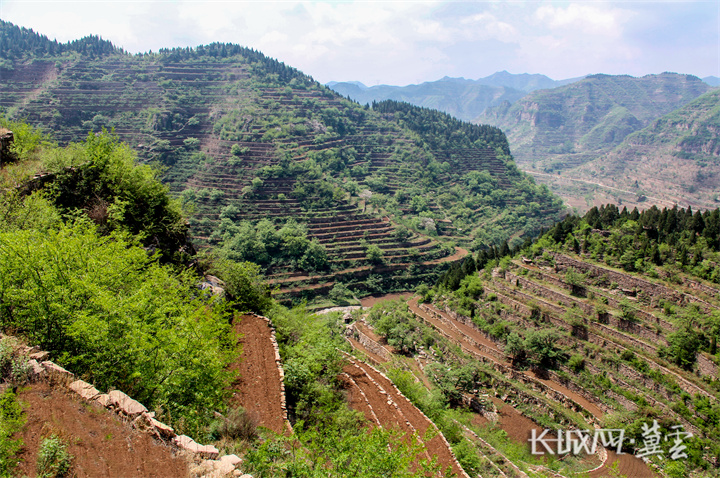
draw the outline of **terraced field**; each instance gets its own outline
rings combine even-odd
[[[453,244],[463,246],[472,242],[496,242],[532,234],[558,216],[561,203],[526,179],[512,164],[503,134],[495,128],[456,124],[408,127],[403,117],[426,114],[420,110],[408,112],[405,106],[389,104],[379,111],[348,101],[305,75],[259,53],[233,45],[217,44],[192,50],[175,50],[135,56],[118,53],[90,56],[75,52],[41,58],[12,60],[13,68],[2,71],[3,81],[0,85],[0,111],[10,117],[20,117],[51,132],[60,143],[83,140],[89,132],[109,128],[136,151],[141,160],[162,166],[164,183],[193,210],[191,232],[201,247],[222,245],[221,216],[226,207],[234,208],[233,222],[269,220],[280,226],[290,219],[306,225],[309,239],[317,239],[326,249],[330,267],[317,271],[300,268],[295,264],[275,264],[266,271],[282,297],[310,296],[326,290],[328,284],[342,280],[360,294],[380,291],[368,277],[377,276],[383,280],[382,290],[408,288],[421,281],[433,281],[439,260],[453,261]],[[367,261],[367,247],[376,246],[382,250],[383,261]],[[400,224],[412,233],[399,239],[393,233]],[[479,180],[470,173],[483,173]]]
[[[409,309],[420,321],[457,349],[451,353],[436,342],[432,349],[408,354],[392,347],[369,324],[359,321],[350,326],[349,340],[357,352],[383,369],[404,368],[429,389],[435,380],[425,369],[434,362],[451,363],[450,356],[465,357],[460,363],[479,362],[486,378],[454,406],[479,413],[474,423],[480,427],[493,422],[520,443],[527,443],[531,429],[546,429],[551,422],[562,429],[631,427],[654,418],[664,427],[679,426],[699,441],[691,445],[711,467],[685,476],[716,476],[718,463],[715,449],[710,445],[718,441],[715,418],[719,397],[717,356],[700,349],[691,368],[679,367],[667,355],[682,327],[681,316],[689,311],[716,317],[720,308],[720,288],[686,274],[672,275],[661,272],[656,278],[635,274],[596,263],[584,255],[548,251],[532,259],[518,257],[489,273],[481,273],[483,291],[468,315],[466,302],[461,310],[456,299],[445,293],[436,294],[432,303],[420,303],[417,296],[408,302]],[[668,456],[654,457],[647,463],[635,456],[632,446],[620,455],[608,449],[575,465],[593,477],[617,476],[666,476],[665,469],[673,462]],[[507,330],[522,331],[524,336],[533,331],[554,330],[567,357],[553,366],[525,366],[508,351]],[[465,425],[465,436],[475,444],[490,476],[525,476],[543,466],[508,457],[485,440],[482,429]]]

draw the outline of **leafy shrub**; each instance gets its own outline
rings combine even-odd
[[[18,461],[15,457],[16,453],[21,449],[23,444],[21,439],[13,439],[12,436],[21,429],[25,422],[25,416],[15,394],[11,389],[6,389],[0,396],[0,478],[9,478],[16,476],[13,471],[17,465]]]
[[[39,448],[37,460],[37,478],[60,478],[68,476],[70,471],[73,457],[67,450],[68,446],[63,440],[53,434],[51,437],[43,439]]]
[[[383,255],[384,255],[382,249],[378,246],[374,244],[369,244],[366,249],[366,256],[368,260],[376,264],[380,264],[384,262]]]
[[[169,197],[168,188],[160,183],[157,171],[146,165],[137,165],[135,153],[126,145],[121,144],[115,136],[104,132],[100,134],[89,134],[84,144],[71,146],[61,154],[62,158],[56,160],[50,169],[56,172],[55,180],[47,187],[50,198],[63,214],[74,214],[79,210],[90,210],[95,203],[102,202],[107,203],[107,222],[101,225],[101,233],[116,230],[126,231],[138,237],[144,244],[158,247],[170,256],[185,244],[187,228],[179,203]]]
[[[577,373],[584,369],[585,365],[585,359],[583,356],[575,354],[575,355],[571,356],[567,364],[570,369]]]
[[[218,440],[224,438],[235,440],[242,440],[249,441],[257,438],[257,428],[259,424],[259,415],[255,412],[249,412],[241,407],[231,409],[225,417],[220,417],[210,425],[210,435],[213,440]]]
[[[230,373],[225,368],[233,351],[226,341],[230,331],[224,305],[198,292],[195,286],[198,280],[190,271],[176,272],[169,266],[163,266],[144,249],[117,232],[102,238],[88,221],[80,221],[48,232],[26,231],[0,234],[0,294],[3,298],[3,306],[0,310],[0,327],[14,330],[51,354],[57,362],[104,388],[118,388],[151,407],[159,407],[177,418],[184,416],[200,421],[210,418],[212,408],[222,408]]]

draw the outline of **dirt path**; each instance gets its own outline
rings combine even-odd
[[[68,451],[74,456],[72,472],[74,477],[111,478],[115,477],[140,478],[175,478],[188,476],[188,465],[184,458],[175,455],[172,448],[164,445],[145,434],[133,430],[115,415],[99,405],[77,399],[67,392],[53,388],[45,383],[36,383],[22,389],[18,399],[25,403],[26,423],[20,435],[25,445],[19,457],[23,460],[17,471],[18,476],[36,477],[37,452],[42,439],[54,433],[69,443]]]
[[[263,318],[253,315],[243,315],[233,323],[234,330],[243,336],[238,340],[242,350],[242,356],[231,365],[231,369],[239,371],[239,376],[233,384],[234,393],[231,401],[232,405],[239,405],[252,413],[257,413],[260,424],[277,433],[284,433],[286,429],[281,402],[281,377],[275,358],[274,348],[271,339],[271,331],[267,323]]]
[[[534,176],[549,177],[555,179],[561,178],[570,181],[584,183],[590,185],[596,186],[618,192],[625,193],[631,195],[637,195],[638,193],[617,188],[600,183],[567,176],[559,176],[546,173],[543,173],[532,170],[522,170],[525,172]],[[669,207],[674,207],[677,203],[670,200],[649,196],[645,197],[659,204],[663,203]]]

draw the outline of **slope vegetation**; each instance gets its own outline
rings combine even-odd
[[[649,460],[670,476],[717,476],[717,419],[719,387],[717,343],[720,321],[720,291],[715,264],[718,258],[718,210],[701,214],[686,210],[652,208],[642,213],[622,211],[612,206],[591,210],[583,218],[569,217],[521,254],[506,256],[497,260],[492,252],[479,255],[477,265],[485,268],[465,277],[460,267],[446,274],[439,289],[426,295],[444,326],[471,338],[464,346],[490,358],[495,363],[508,360],[506,375],[514,383],[530,384],[539,381],[564,399],[556,400],[603,428],[625,428],[628,441],[625,452],[638,454],[643,445],[642,426],[656,420],[664,433],[670,433],[676,425],[694,436],[686,441],[688,459],[672,459],[668,448]],[[544,409],[521,409],[540,424],[554,417]],[[638,472],[637,463],[623,458],[618,466],[634,477]],[[460,387],[465,393],[478,384],[473,383]],[[652,468],[644,468],[643,477],[653,473]]]
[[[344,99],[296,70],[251,50],[226,43],[131,56],[96,38],[60,45],[3,22],[2,37],[26,47],[3,50],[1,105],[9,116],[22,116],[32,123],[51,128],[61,143],[107,127],[136,149],[141,159],[163,165],[163,180],[194,214],[190,220],[191,232],[202,245],[220,246],[232,258],[259,261],[285,296],[328,290],[331,281],[351,282],[358,291],[377,291],[379,286],[404,288],[434,274],[428,267],[453,253],[450,243],[492,244],[538,232],[558,215],[561,204],[515,167],[504,135],[497,128],[464,124],[446,115],[390,101],[370,110]],[[296,244],[285,257],[264,260],[278,243],[272,234],[258,234],[273,229]]]

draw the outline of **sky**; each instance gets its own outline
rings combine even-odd
[[[220,41],[240,44],[260,51],[310,75],[322,83],[333,81],[360,81],[369,86],[380,84],[404,85],[436,80],[446,76],[477,79],[505,69],[511,73],[540,73],[557,80],[599,73],[639,76],[667,71],[720,78],[720,1],[480,1],[258,1],[92,0],[76,1],[0,0],[0,18],[63,42],[95,33],[134,54],[167,47],[184,47]]]

